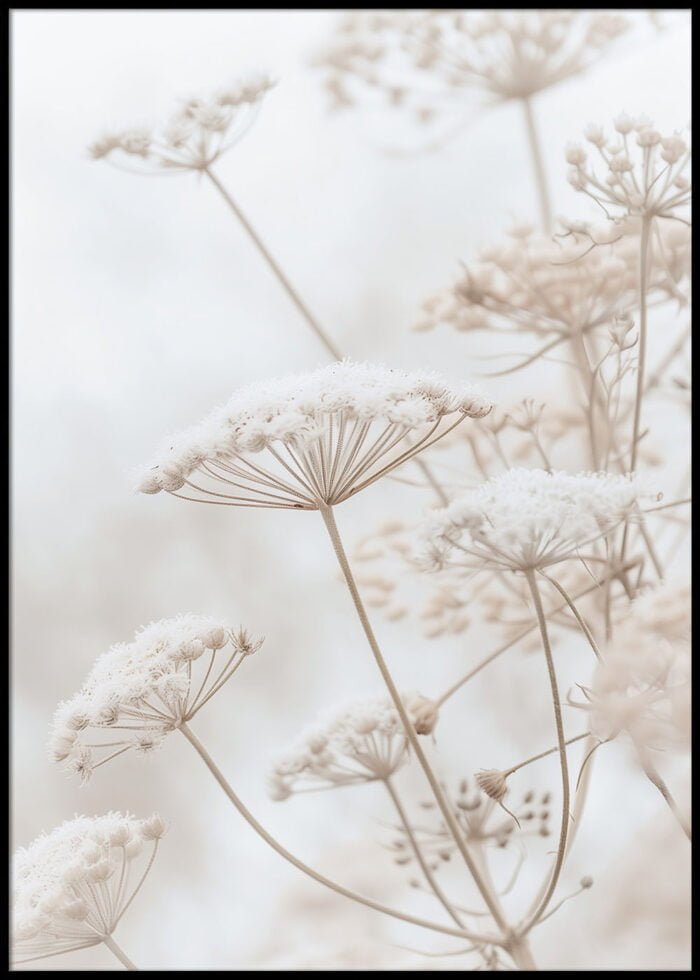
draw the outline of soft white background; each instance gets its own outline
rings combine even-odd
[[[224,616],[268,637],[263,649],[197,720],[195,727],[251,808],[286,844],[346,882],[401,906],[425,909],[379,847],[390,813],[377,787],[274,804],[264,794],[267,761],[317,710],[379,687],[317,515],[211,509],[132,494],[132,473],[167,433],[195,420],[244,382],[325,364],[325,356],[213,189],[192,176],[136,178],[89,160],[85,146],[109,128],[160,121],[182,96],[208,94],[247,69],[268,70],[280,79],[248,135],[217,168],[336,342],[352,356],[473,376],[484,367],[485,338],[409,332],[420,301],[482,243],[499,240],[513,218],[532,218],[536,210],[519,112],[512,106],[481,112],[460,137],[437,152],[397,159],[381,152],[361,111],[329,115],[319,76],[308,64],[333,27],[337,11],[136,11],[15,11],[12,17],[13,201],[13,844],[19,847],[74,813],[119,808],[145,814],[156,808],[173,822],[158,863],[117,937],[143,969],[331,968],[340,965],[421,968],[421,962],[391,943],[446,949],[452,945],[353,911],[278,861],[239,819],[184,740],[174,736],[152,760],[123,756],[81,789],[46,759],[46,734],[56,701],[73,694],[97,654],[147,621],[188,610]],[[623,749],[614,746],[597,767],[589,812],[561,892],[590,872],[598,884],[539,930],[534,951],[544,967],[681,968],[687,967],[686,844],[652,789],[632,768]],[[590,214],[566,185],[562,149],[591,120],[608,121],[622,109],[652,116],[664,132],[687,124],[689,116],[689,24],[677,13],[661,34],[647,28],[589,73],[544,94],[536,103],[557,213]],[[550,720],[542,714],[543,664],[516,652],[445,708],[440,761],[451,778],[537,751],[551,741]],[[406,624],[378,622],[378,634],[402,684],[435,694],[494,644],[480,633],[435,645]],[[341,509],[337,518],[350,544],[395,513],[413,514],[430,501],[409,487],[385,482]],[[493,394],[555,394],[556,368],[548,366],[531,392],[520,377],[488,383]],[[110,953],[100,949],[44,962],[45,969],[112,969]],[[556,788],[556,770],[542,765],[536,778]]]

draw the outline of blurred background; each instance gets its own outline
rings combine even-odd
[[[133,494],[133,473],[167,434],[195,421],[243,383],[322,365],[327,357],[211,186],[193,175],[136,177],[90,160],[85,147],[106,131],[164,120],[182,97],[209,94],[249,70],[268,71],[279,80],[252,129],[216,168],[328,332],[349,356],[475,378],[484,368],[484,334],[411,333],[420,303],[484,243],[500,241],[512,221],[535,219],[536,205],[520,115],[514,104],[477,112],[460,136],[434,152],[390,153],[392,116],[381,131],[359,111],[332,113],[312,60],[333,33],[339,11],[23,11],[12,12],[13,496],[12,825],[15,848],[75,814],[122,808],[143,816],[157,809],[172,823],[155,867],[117,936],[142,969],[464,969],[461,959],[423,959],[405,947],[439,951],[455,945],[359,910],[326,892],[277,859],[239,818],[185,741],[173,735],[153,758],[121,757],[81,787],[47,759],[46,738],[55,705],[75,692],[98,654],[146,622],[186,611],[221,616],[267,637],[263,648],[197,718],[193,726],[251,810],[293,851],[347,885],[398,907],[430,914],[430,902],[406,887],[407,874],[383,850],[391,814],[378,786],[270,802],[264,784],[270,761],[324,707],[381,689],[318,515],[202,507]],[[597,762],[587,814],[560,890],[564,896],[589,874],[596,886],[558,912],[533,937],[534,954],[544,969],[688,969],[689,941],[687,844],[660,799],[616,743]],[[622,110],[649,115],[664,133],[689,123],[690,35],[687,13],[675,12],[658,28],[640,11],[640,29],[590,71],[544,92],[537,103],[556,213],[591,217],[567,183],[563,149],[591,121],[608,122]],[[524,757],[552,743],[551,722],[541,705],[542,662],[515,649],[445,706],[436,758],[447,780]],[[495,644],[482,627],[439,642],[424,637],[412,619],[392,624],[376,618],[378,636],[401,686],[435,695]],[[386,480],[338,510],[339,526],[350,547],[389,517],[414,516],[431,505],[428,492]],[[564,375],[551,364],[536,372],[487,381],[494,397],[566,398]],[[44,961],[44,970],[113,969],[109,952],[101,948]],[[585,653],[578,645],[563,665],[562,688],[580,679]],[[686,432],[666,429],[667,446],[678,441],[670,472],[685,468]],[[557,789],[557,769],[546,761],[532,775],[539,788]],[[666,776],[682,798],[685,762],[671,759]],[[524,880],[536,886],[546,850],[536,850]],[[408,792],[425,792],[418,774],[402,774]]]

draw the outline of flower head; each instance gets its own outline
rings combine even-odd
[[[254,120],[262,100],[275,83],[269,77],[261,75],[241,80],[206,100],[197,98],[186,99],[159,134],[145,129],[135,129],[109,134],[95,141],[88,149],[92,159],[106,159],[136,171],[148,173],[162,171],[173,173],[204,170],[208,167],[241,138]]]
[[[429,517],[423,526],[422,535],[425,547],[424,564],[435,569],[451,566],[464,566],[468,568],[525,571],[540,569],[575,556],[580,547],[606,534],[634,511],[639,492],[634,479],[606,474],[550,472],[544,470],[516,468],[490,480]]]
[[[41,835],[27,848],[21,849],[15,854],[13,872],[13,945],[15,953],[24,962],[42,957],[94,946],[110,935],[142,883],[166,828],[162,818],[155,814],[143,821],[114,811],[98,817],[77,817],[60,825],[47,835]],[[141,880],[128,877],[137,865],[143,865]]]
[[[99,657],[79,692],[56,708],[49,750],[55,762],[67,761],[68,769],[87,781],[98,766],[131,749],[145,754],[155,750],[170,732],[189,719],[223,686],[248,655],[257,651],[263,641],[254,641],[244,630],[235,631],[218,620],[189,614],[153,623],[141,629],[131,643],[116,644]]]
[[[409,760],[409,745],[399,714],[389,698],[380,697],[355,703],[334,712],[304,734],[298,742],[274,766],[270,781],[270,796],[282,801],[297,792],[370,782],[387,778]],[[418,694],[408,694],[401,698],[418,735],[431,733],[437,719],[437,709],[434,702]]]
[[[595,157],[600,157],[600,170],[590,163],[584,151],[569,161],[572,165],[569,175],[569,183],[577,190],[593,198],[605,212],[617,217],[632,215],[650,217],[677,217],[690,202],[690,184],[686,174],[690,161],[690,146],[679,133],[663,136],[647,118],[633,119],[624,114],[615,120],[615,135],[608,137],[601,126],[589,126],[585,133],[586,138],[596,149]]]
[[[427,447],[468,416],[479,417],[489,413],[491,405],[479,391],[467,384],[452,386],[432,372],[406,372],[344,360],[313,372],[244,388],[199,424],[167,444],[144,474],[138,489],[151,494],[164,490],[188,499],[231,505],[313,510],[343,501]]]

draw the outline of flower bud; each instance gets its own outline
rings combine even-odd
[[[489,797],[499,802],[505,797],[507,790],[507,784],[506,777],[502,771],[494,770],[482,770],[475,774],[476,781],[481,790]]]

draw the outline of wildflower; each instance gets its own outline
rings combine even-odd
[[[269,77],[261,75],[242,80],[206,100],[195,98],[186,100],[159,134],[142,129],[126,130],[100,138],[88,148],[92,159],[106,159],[123,167],[146,173],[162,171],[171,172],[204,171],[243,136],[254,120],[262,100],[275,83]]]
[[[269,786],[272,799],[285,800],[294,793],[326,788],[358,784],[387,779],[409,760],[409,744],[397,711],[389,699],[379,697],[355,703],[336,711],[306,733],[300,740],[273,768]],[[437,709],[433,702],[417,694],[409,694],[402,697],[407,712],[418,734],[427,734],[433,730],[437,717]]]
[[[507,785],[506,778],[503,772],[496,770],[482,770],[474,776],[479,787],[489,798],[493,799],[497,802],[501,802],[505,796],[507,791]]]
[[[584,192],[595,200],[607,214],[619,218],[628,216],[676,218],[690,202],[690,190],[684,174],[690,163],[690,149],[688,143],[678,133],[666,137],[658,132],[648,119],[632,119],[624,114],[615,120],[615,129],[622,137],[622,143],[609,142],[601,126],[589,126],[584,135],[598,149],[604,171],[602,177],[588,161],[584,154],[574,160],[570,151],[566,153],[567,162],[574,165],[570,173],[570,183],[577,191]]]
[[[56,762],[67,761],[69,770],[78,774],[83,782],[88,780],[96,768],[131,749],[145,754],[157,749],[166,736],[184,722],[190,720],[236,671],[245,658],[259,649],[262,640],[254,640],[243,630],[235,631],[218,620],[191,615],[182,615],[170,620],[163,620],[142,628],[131,643],[115,645],[99,657],[83,686],[73,698],[60,704],[55,713],[49,751]]]
[[[81,816],[63,823],[47,835],[41,835],[27,848],[19,849],[14,858],[13,877],[13,948],[22,963],[49,956],[94,946],[108,939],[145,880],[165,829],[162,819],[156,813],[145,821],[114,811],[101,816],[91,817]],[[142,862],[141,876],[133,886],[135,866],[146,844],[151,844],[148,861]],[[156,825],[160,828],[157,834],[152,833]]]
[[[140,492],[155,493],[164,490],[187,499],[230,505],[312,510],[342,502],[427,447],[467,417],[482,417],[492,406],[479,391],[468,385],[451,386],[433,372],[406,372],[343,360],[311,373],[245,387],[203,421],[168,444],[145,472],[139,486]],[[257,459],[264,453],[264,464]]]
[[[468,568],[525,571],[540,569],[575,556],[580,547],[605,535],[634,512],[639,491],[634,480],[623,476],[582,473],[577,475],[533,469],[516,468],[486,482],[429,517],[423,526],[422,537],[425,544],[424,565],[435,570],[449,565]]]

